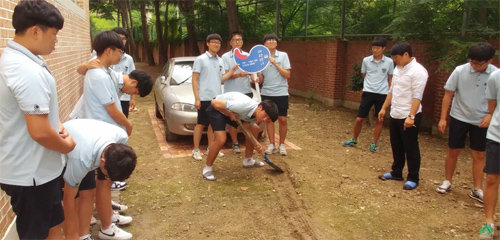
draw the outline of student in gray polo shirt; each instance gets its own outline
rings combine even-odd
[[[252,89],[250,85],[251,79],[250,81],[249,73],[239,69],[224,82],[224,92],[239,92],[244,94],[252,98],[253,96]],[[224,54],[221,57],[225,65],[225,70],[228,71],[236,64],[234,60],[234,49],[236,48],[241,49],[243,45],[243,34],[240,32],[233,32],[230,39],[229,43],[231,46],[231,50]],[[238,141],[237,136],[237,130],[235,127],[229,126],[229,132],[231,137],[232,143],[232,148],[233,152],[237,153],[241,152]]]
[[[278,109],[275,103],[269,100],[264,100],[260,103],[241,93],[237,92],[229,92],[219,95],[211,101],[211,105],[207,109],[207,113],[209,117],[211,126],[214,132],[214,140],[211,146],[211,150],[208,154],[206,164],[202,172],[204,178],[211,181],[216,180],[212,167],[215,161],[216,156],[226,141],[226,131],[225,133],[226,123],[236,127],[237,126],[236,119],[244,121],[245,128],[251,132],[256,137],[260,130],[256,123],[266,122],[265,123],[277,121],[278,116]],[[247,139],[246,142],[245,157],[243,161],[243,167],[261,167],[265,164],[252,158],[254,147],[258,152],[262,152],[262,146],[253,146],[252,142]]]
[[[363,122],[368,116],[370,110],[374,105],[375,109],[375,117],[377,116],[385,100],[392,77],[394,67],[392,59],[388,58],[383,54],[386,47],[387,41],[384,37],[376,37],[372,42],[371,48],[373,55],[364,58],[362,63],[361,72],[364,78],[363,88],[363,92],[360,105],[358,110],[358,114],[354,126],[353,135],[351,139],[343,143],[343,146],[353,146],[357,145]],[[372,141],[369,147],[369,151],[376,152],[377,150],[377,143],[381,132],[383,128],[383,119],[380,120],[376,117],[376,121]]]
[[[109,178],[103,181],[97,181],[97,187],[105,182],[118,181],[122,181],[129,177],[135,168],[137,156],[131,147],[125,145],[128,139],[126,132],[122,129],[115,125],[92,119],[75,119],[64,123],[63,125],[74,138],[77,144],[73,151],[67,154],[67,165],[63,177],[65,182],[63,199],[65,216],[65,226],[64,231],[67,239],[90,239],[89,229],[93,206],[96,184],[94,170],[97,169]],[[118,228],[113,223],[107,232],[102,230],[99,233],[99,238],[104,239],[131,239],[132,235]],[[87,195],[83,192],[90,192],[90,197],[81,198]],[[111,189],[107,188],[108,194],[111,195]],[[85,176],[90,172],[90,177]],[[113,234],[113,237],[108,237]]]
[[[486,138],[487,129],[491,120],[491,115],[489,114],[487,101],[484,94],[487,87],[487,83],[489,75],[498,68],[491,64],[496,50],[488,42],[479,42],[470,47],[468,54],[469,62],[455,68],[444,86],[445,92],[442,102],[441,116],[438,125],[439,131],[444,134],[447,124],[448,112],[451,104],[450,116],[448,150],[445,162],[445,179],[442,183],[436,190],[439,193],[448,193],[451,189],[452,178],[456,166],[458,157],[465,145],[467,134],[470,136],[470,145],[472,156],[472,173],[474,185],[472,190],[469,195],[472,198],[483,203],[482,181],[483,183],[483,170],[485,158]]]
[[[56,7],[45,1],[18,1],[12,16],[12,24],[15,30],[14,39],[9,41],[0,59],[0,186],[10,198],[13,211],[17,215],[16,222],[17,231],[19,239],[61,239],[60,225],[64,219],[63,209],[61,204],[60,179],[64,165],[61,153],[69,153],[75,146],[75,142],[59,121],[58,102],[55,78],[51,73],[41,55],[47,55],[54,51],[57,40],[58,31],[63,28],[64,18]]]
[[[198,111],[197,122],[193,135],[193,142],[194,148],[192,152],[193,159],[202,160],[202,155],[199,146],[204,127],[209,126],[209,120],[205,110],[210,104],[211,100],[221,93],[221,83],[229,78],[237,68],[236,65],[227,72],[225,72],[225,67],[223,61],[217,54],[221,47],[222,39],[219,34],[214,33],[208,35],[206,39],[206,44],[209,50],[197,57],[193,65],[192,87],[195,98],[195,106]],[[213,138],[213,134],[210,127],[207,133],[208,142],[210,148]]]
[[[289,104],[288,81],[291,75],[291,65],[287,53],[277,50],[278,38],[276,34],[266,34],[263,40],[265,46],[269,49],[271,56],[269,59],[270,64],[259,75],[261,81],[263,81],[263,86],[261,92],[261,100],[268,99],[276,103],[278,107],[279,113],[278,121],[279,125],[279,151],[275,145],[275,134],[274,123],[271,122],[267,124],[267,132],[270,143],[266,149],[266,153],[269,154],[280,152],[281,155],[286,155],[285,139],[287,134],[287,115]]]
[[[488,104],[489,114],[492,115],[491,121],[486,136],[487,140],[486,147],[486,161],[484,171],[486,174],[486,179],[484,189],[484,206],[485,224],[480,228],[479,235],[480,239],[493,239],[495,229],[494,222],[495,210],[498,197],[498,187],[500,183],[500,106],[498,103],[500,100],[500,70],[496,70],[495,72],[491,73],[487,84],[486,97]]]

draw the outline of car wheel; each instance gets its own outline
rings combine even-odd
[[[166,141],[170,142],[171,141],[176,141],[178,137],[179,136],[169,131],[168,126],[168,124],[166,120],[164,122],[165,133],[165,137]]]
[[[162,119],[162,116],[158,107],[158,103],[157,105],[156,101],[155,99],[155,114],[157,118]]]

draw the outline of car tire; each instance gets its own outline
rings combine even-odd
[[[158,119],[163,119],[163,118],[160,111],[158,107],[158,104],[157,104],[155,99],[155,114]]]
[[[178,139],[178,135],[175,134],[169,131],[168,126],[167,120],[164,120],[165,136],[165,138],[167,142],[176,141]]]

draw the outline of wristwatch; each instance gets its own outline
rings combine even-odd
[[[410,119],[413,120],[415,119],[415,115],[409,115]]]

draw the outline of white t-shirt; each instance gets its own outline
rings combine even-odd
[[[128,139],[127,133],[122,129],[114,125],[100,121],[91,119],[75,119],[64,123],[63,125],[74,139],[77,144],[75,148],[70,153],[66,154],[67,158],[67,166],[63,178],[68,185],[72,187],[77,188],[83,179],[89,171],[96,169],[100,166],[100,161],[104,148],[113,143],[120,143],[125,144]]]
[[[288,89],[288,83],[287,79],[282,76],[273,64],[270,63],[261,73],[264,77],[263,84],[261,92],[261,95],[268,96],[289,96]],[[276,50],[274,57],[276,63],[284,69],[287,70],[291,69],[290,62],[287,53]]]
[[[240,120],[247,121],[251,119],[253,114],[258,106],[259,103],[242,93],[238,92],[228,92],[217,96],[216,99],[224,100],[226,101],[226,105],[225,109],[238,114],[238,117]]]
[[[216,55],[215,57],[213,56],[207,51],[196,58],[193,64],[193,72],[199,73],[198,83],[198,89],[199,93],[200,101],[209,101],[216,97],[217,95],[221,94],[221,84],[222,76],[225,72],[224,64],[221,58]]]
[[[124,53],[119,63],[115,65],[111,65],[110,68],[114,70],[116,72],[122,72],[122,73],[127,75],[131,73],[131,72],[135,70],[135,67],[134,62],[132,57],[126,53]],[[121,93],[120,100],[123,101],[130,101],[131,97],[129,94],[127,94],[123,93],[122,95]]]
[[[58,132],[59,128],[58,100],[55,80],[41,57],[33,55],[28,49],[11,40],[4,50],[0,60],[0,183],[21,186],[41,185],[54,179],[60,175],[64,166],[63,160],[60,153],[47,149],[32,139],[28,131],[24,115],[29,114],[36,115],[47,114],[51,127]]]

